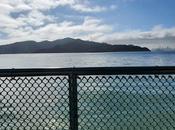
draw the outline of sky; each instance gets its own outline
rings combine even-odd
[[[48,40],[50,41],[67,37],[75,38],[79,38],[84,40],[88,40],[100,42],[106,42],[112,44],[132,44],[147,47],[151,49],[162,48],[166,48],[175,49],[175,0],[0,0],[0,45],[2,45],[21,41],[32,40],[39,41]]]

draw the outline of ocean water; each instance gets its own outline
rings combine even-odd
[[[153,75],[147,76],[130,76],[123,75],[117,76],[80,76],[78,80],[78,85],[79,129],[82,130],[162,130],[175,130],[175,75],[167,76],[169,75],[159,75],[158,77]],[[68,84],[67,77],[56,77],[58,76],[45,77],[39,76],[41,77],[16,77],[12,78],[0,77],[0,130],[10,129],[15,130],[19,129],[34,130],[65,130],[69,129]],[[175,66],[175,53],[127,52],[123,53],[85,53],[35,54],[0,55],[0,69],[9,68],[45,68],[90,67],[139,66]]]
[[[114,53],[108,52],[110,53],[73,53],[43,54],[14,54],[0,55],[0,68],[46,68],[52,68],[57,67],[55,68],[75,67],[109,67],[114,66],[112,67],[119,66],[175,66],[175,53],[169,53],[149,52],[118,52]]]
[[[175,82],[173,79],[175,79],[175,75],[161,75],[157,76],[151,75],[141,75],[131,76],[122,75],[118,76],[104,76],[100,77],[92,76],[80,76],[78,81],[79,85],[78,88],[79,96],[78,94],[79,108],[79,126],[80,130],[87,130],[85,129],[94,130],[155,130],[175,130]]]

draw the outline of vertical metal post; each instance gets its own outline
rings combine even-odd
[[[78,101],[77,96],[77,75],[73,74],[70,74],[69,77],[69,107],[70,123],[70,130],[78,130],[78,103],[77,99]]]

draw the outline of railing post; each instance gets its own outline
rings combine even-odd
[[[77,96],[77,75],[75,74],[69,74],[69,108],[70,122],[69,121],[70,125],[70,130],[78,130],[78,103],[77,99],[78,101]]]

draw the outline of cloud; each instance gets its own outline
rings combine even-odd
[[[29,15],[23,15],[18,18],[16,18],[16,21],[20,22],[25,23],[26,26],[29,26],[36,27],[44,25],[45,23],[54,22],[55,17],[54,16],[46,15],[45,15],[41,12],[37,10],[32,10],[32,11],[27,14]]]
[[[44,13],[52,9],[62,6],[67,6],[76,11],[90,13],[99,12],[107,10],[107,9],[108,8],[99,6],[91,5],[91,3],[87,0],[81,1],[83,0],[12,0],[1,0],[0,7],[1,8],[0,13],[0,18],[1,16],[0,22],[0,26],[1,32],[6,33],[9,35],[6,37],[10,37],[14,36],[9,32],[16,31],[15,29],[22,30],[28,28],[38,28],[42,26],[44,26],[57,25],[58,23],[57,19],[59,19],[59,18],[52,15],[53,14]],[[13,17],[14,12],[16,15],[17,13],[17,17]],[[110,7],[113,8],[115,7]]]
[[[60,38],[68,37],[85,38],[86,35],[94,34],[95,35],[97,33],[108,33],[112,31],[112,30],[111,26],[104,24],[101,19],[97,19],[93,17],[85,17],[83,22],[79,24],[75,23],[71,21],[65,21],[58,23],[50,23],[44,26],[40,26],[36,28],[34,28],[27,26],[21,27],[16,30],[15,28],[5,28],[3,31],[7,33],[8,33],[8,38],[0,41],[2,42],[0,43],[6,43],[12,41],[32,40],[40,41],[45,40],[54,40]],[[17,20],[25,23],[25,21],[27,19],[19,19]],[[36,23],[34,24],[40,25],[39,21],[38,23]],[[30,21],[33,22],[35,21]]]
[[[129,30],[122,32],[118,32],[117,30],[113,30],[113,25],[105,24],[103,20],[96,17],[89,17],[89,13],[98,13],[111,10],[114,10],[118,8],[116,5],[105,6],[105,7],[97,5],[93,5],[90,1],[86,0],[82,1],[83,0],[12,0],[1,0],[0,7],[1,8],[0,13],[0,44],[4,44],[11,43],[19,41],[32,40],[38,41],[47,40],[53,40],[66,37],[81,38],[85,40],[90,40],[102,42],[107,42],[113,44],[129,44],[131,43],[135,45],[140,45],[152,47],[158,47],[164,44],[161,39],[165,39],[175,37],[175,27],[168,28],[162,27],[164,26],[158,25],[154,26],[151,30],[147,31],[139,30]],[[65,7],[63,6],[69,7],[69,9],[76,11],[80,13],[86,13],[80,17],[84,20],[76,22],[70,19],[59,20],[59,17],[53,15],[47,12],[53,9],[60,7]],[[169,45],[175,48],[175,42],[171,42],[174,40],[170,40]],[[18,13],[17,17],[12,16],[13,13]],[[158,39],[159,41],[158,43],[153,39]]]
[[[149,31],[136,30],[132,30],[124,32],[113,32],[106,34],[99,35],[98,37],[95,37],[96,41],[103,42],[107,42],[113,44],[132,44],[140,46],[145,46],[151,48],[149,49],[158,48],[163,48],[161,47],[167,48],[165,47],[175,48],[175,27],[167,28],[164,27],[160,25],[156,25]]]
[[[110,8],[112,10],[114,10],[118,8],[118,6],[116,5],[111,5]]]
[[[10,0],[1,0],[1,4],[3,4],[7,6],[10,6],[15,10],[13,11],[17,10],[15,11],[26,10],[32,10],[30,9],[34,10],[32,9],[37,10],[46,10],[57,7],[58,6],[62,6],[69,5],[73,4],[75,0],[12,0],[14,1]]]
[[[10,13],[12,10],[13,12],[13,7],[11,5],[3,3],[0,3],[0,9],[1,7],[0,12],[0,14],[6,14],[6,15]]]
[[[95,12],[102,12],[107,10],[107,8],[105,7],[97,6],[91,7],[85,4],[75,4],[71,6],[71,8],[77,11],[84,12],[92,12],[90,13]]]
[[[141,39],[156,39],[170,37],[175,37],[175,27],[169,28],[165,28],[160,25],[157,25],[155,26],[149,31],[136,30],[132,30],[124,32],[114,32],[104,36],[104,37],[99,38],[99,40],[104,41],[108,40],[110,39],[111,41],[124,40]]]
[[[76,11],[85,12],[97,12],[106,11],[108,8],[100,6],[97,6],[90,4],[91,3],[87,0],[81,1],[83,0],[12,0],[1,0],[0,8],[1,7],[5,8],[5,10],[10,11],[14,11],[18,12],[26,10],[39,10],[41,11],[46,10],[53,9],[60,6],[68,6],[72,9]],[[110,6],[113,8],[114,8],[114,6]],[[110,10],[110,7],[109,8]]]

